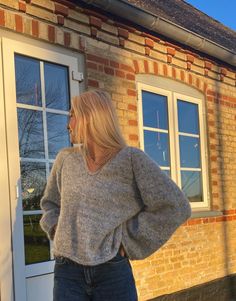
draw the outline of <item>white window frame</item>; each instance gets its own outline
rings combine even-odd
[[[151,85],[140,82],[137,83],[138,95],[138,114],[139,118],[138,122],[139,126],[140,146],[141,149],[144,150],[144,136],[143,134],[145,129],[150,130],[161,132],[169,132],[170,162],[171,179],[181,188],[181,170],[188,170],[188,168],[180,168],[180,152],[179,141],[178,122],[177,99],[190,102],[198,105],[199,121],[200,147],[200,157],[203,194],[203,202],[191,202],[191,208],[196,211],[203,210],[210,210],[210,205],[208,176],[207,157],[208,159],[207,146],[205,120],[205,113],[203,107],[203,99],[187,95],[190,93],[183,94],[168,90]],[[157,94],[161,95],[166,96],[167,100],[168,111],[169,131],[161,130],[149,127],[146,128],[143,124],[142,94],[143,90]],[[169,168],[160,166],[164,170],[169,170]],[[191,170],[199,170],[199,168],[191,168]]]

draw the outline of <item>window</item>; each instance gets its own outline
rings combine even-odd
[[[208,188],[206,172],[206,158],[207,154],[205,144],[204,115],[202,103],[204,98],[197,98],[189,95],[189,91],[185,94],[176,92],[176,89],[172,91],[158,88],[142,83],[138,83],[139,99],[139,123],[141,147],[160,167],[169,177],[171,177],[184,192],[188,198],[193,208],[206,208],[209,206],[208,195]]]

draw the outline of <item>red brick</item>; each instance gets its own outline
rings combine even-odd
[[[149,47],[145,47],[145,55],[149,56],[150,54],[150,48]]]
[[[134,64],[135,72],[138,73],[139,73],[139,66],[137,61],[135,59],[133,62]]]
[[[144,64],[144,69],[146,73],[149,73],[149,70],[148,63],[145,59]]]
[[[215,156],[211,156],[210,160],[211,158],[211,161],[216,162],[217,161],[217,157]]]
[[[168,64],[172,63],[172,56],[171,55],[167,55],[167,63],[170,63]]]
[[[188,62],[193,63],[194,63],[194,56],[190,54],[187,54],[186,57]]]
[[[64,25],[64,16],[58,15],[57,16],[57,23],[60,25]]]
[[[26,3],[24,2],[19,2],[19,11],[24,12],[26,12]]]
[[[188,74],[188,80],[190,85],[192,85],[192,74]]]
[[[96,64],[92,62],[87,62],[87,68],[88,68],[92,69],[97,70],[97,64]]]
[[[122,78],[125,78],[125,72],[120,70],[115,70],[115,75]]]
[[[130,134],[129,137],[129,139],[133,141],[137,141],[138,140],[138,136],[134,134]]]
[[[126,29],[127,30],[130,32],[135,32],[136,30],[136,28],[130,26],[123,23],[118,22],[114,23],[118,26],[117,27]]]
[[[115,68],[119,68],[119,63],[114,61],[110,60],[110,66]]]
[[[220,70],[221,74],[223,74],[225,77],[227,74],[227,69],[225,68],[221,68]]]
[[[122,37],[126,39],[128,39],[129,35],[129,34],[128,30],[127,30],[123,28],[118,27],[118,36]]]
[[[208,76],[208,69],[204,69],[204,75],[207,76]]]
[[[106,66],[104,66],[104,71],[105,73],[110,75],[114,75],[114,69]]]
[[[146,38],[145,39],[145,45],[152,48],[154,47],[154,41],[152,39]]]
[[[0,26],[5,26],[5,14],[4,10],[0,9]]]
[[[131,80],[135,80],[135,76],[132,74],[128,73],[126,76],[126,79]]]
[[[172,68],[172,76],[175,80],[176,78],[176,70],[173,66]]]
[[[71,34],[68,32],[64,32],[64,44],[67,48],[70,44],[71,38]]]
[[[167,47],[167,54],[174,56],[175,54],[175,49],[173,48]]]
[[[16,30],[17,32],[21,32],[22,34],[23,30],[23,23],[22,16],[16,15],[15,14],[15,18]]]
[[[120,36],[119,41],[119,45],[122,47],[124,47],[124,40],[125,42],[124,38],[121,38]]]
[[[85,51],[85,38],[80,36],[79,36],[79,48],[81,51]]]
[[[130,126],[137,126],[138,125],[137,120],[129,120],[128,123]]]
[[[125,64],[120,64],[120,69],[133,73],[134,73],[134,71],[133,67],[130,66]]]
[[[208,125],[213,126],[215,126],[215,122],[211,120],[209,122],[208,120]]]
[[[198,77],[196,81],[196,85],[199,89],[200,85],[200,79]]]
[[[109,65],[109,60],[107,59],[105,59],[101,57],[95,55],[89,54],[87,54],[87,60],[94,61],[105,65]]]
[[[91,27],[91,36],[95,38],[97,37],[97,28],[93,27]]]
[[[153,62],[154,72],[156,74],[158,74],[158,63],[157,62]]]
[[[88,86],[94,87],[98,88],[99,86],[99,85],[98,81],[90,79],[88,79]]]
[[[189,62],[187,62],[187,70],[191,70],[191,63]]]
[[[210,132],[209,137],[215,139],[215,133],[211,133]]]
[[[208,61],[205,61],[204,64],[206,69],[207,69],[211,70],[212,68],[212,63]]]
[[[48,40],[51,42],[55,42],[55,28],[53,26],[49,25],[48,26]]]
[[[180,71],[181,79],[183,82],[185,78],[185,74],[183,70]]]
[[[132,104],[128,104],[128,110],[137,111],[137,106]]]
[[[68,15],[68,7],[64,5],[58,4],[60,3],[55,3],[55,8],[54,13],[56,14],[63,15],[61,16],[67,17]]]
[[[163,70],[164,76],[167,76],[167,66],[165,65],[163,65]]]
[[[142,32],[141,35],[142,36],[146,37],[144,38],[149,38],[154,41],[159,42],[160,42],[160,38],[157,37],[152,35],[145,32]]]
[[[131,89],[127,89],[127,95],[132,96],[136,96],[136,91]]]
[[[39,26],[38,21],[34,20],[32,20],[32,34],[34,37],[38,37],[39,33]]]
[[[89,17],[90,21],[90,25],[94,26],[95,27],[100,29],[102,25],[102,20],[99,18],[92,16]]]

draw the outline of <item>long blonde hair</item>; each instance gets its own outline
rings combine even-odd
[[[88,137],[97,144],[97,145],[106,149],[115,150],[121,149],[127,145],[123,136],[120,129],[118,120],[116,112],[110,96],[107,92],[97,89],[95,90],[87,91],[79,95],[72,98],[72,108],[73,108],[76,120],[75,134],[79,148],[85,157],[88,152]]]

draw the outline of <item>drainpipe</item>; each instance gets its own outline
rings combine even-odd
[[[162,17],[160,17],[144,9],[135,6],[129,3],[125,0],[81,0],[84,2],[92,5],[110,13],[117,16],[124,18],[145,28],[153,31],[167,37],[180,43],[191,47],[227,63],[233,66],[236,66],[236,53],[231,50],[197,34],[193,32]]]

